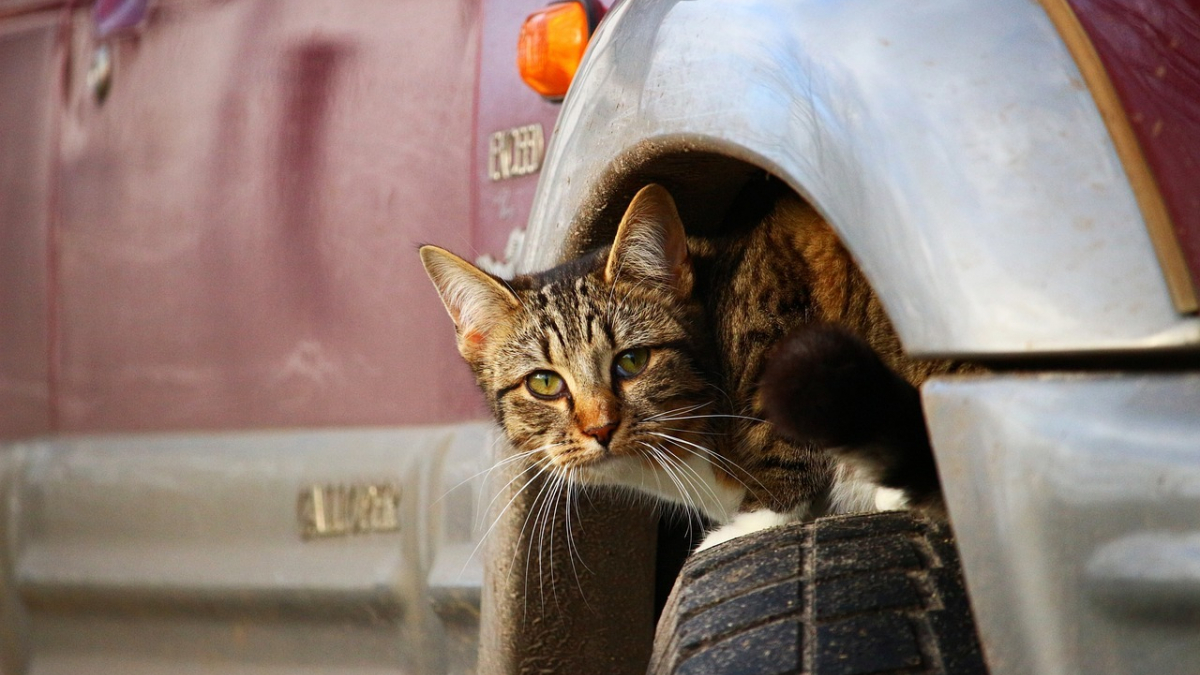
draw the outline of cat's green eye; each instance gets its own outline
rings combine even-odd
[[[565,384],[561,376],[551,371],[534,371],[526,377],[526,387],[536,397],[548,399],[557,398],[565,392]]]
[[[624,378],[630,378],[635,376],[642,372],[648,363],[650,352],[649,348],[635,348],[623,352],[618,355],[615,362],[615,368],[618,375]]]

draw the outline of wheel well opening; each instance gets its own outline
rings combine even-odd
[[[734,209],[762,210],[763,216],[781,193],[790,187],[766,170],[752,163],[717,152],[672,147],[668,148],[640,148],[613,163],[608,172],[597,181],[571,225],[564,252],[564,259],[572,258],[592,249],[611,243],[624,213],[634,195],[645,185],[656,183],[663,185],[674,198],[682,220],[690,234],[706,234],[720,231]]]

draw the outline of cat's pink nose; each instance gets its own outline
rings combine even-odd
[[[584,430],[584,434],[594,438],[603,446],[607,448],[611,439],[612,435],[619,426],[619,420],[602,425],[589,428]]]

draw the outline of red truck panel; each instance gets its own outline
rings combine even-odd
[[[44,433],[50,430],[48,349],[49,209],[51,202],[50,174],[53,149],[53,107],[58,89],[57,53],[55,47],[58,14],[47,12],[12,18],[0,23],[0,70],[0,194],[0,253],[5,261],[0,266],[0,439]]]
[[[493,181],[489,175],[489,157],[493,133],[540,123],[547,142],[560,108],[560,104],[547,102],[522,82],[517,69],[517,44],[520,28],[530,12],[545,7],[546,2],[485,2],[480,57],[480,76],[473,179],[479,187],[476,207],[478,252],[498,257],[503,254],[509,232],[525,228],[537,183],[538,172]]]
[[[71,72],[58,171],[61,211],[58,298],[58,428],[69,432],[316,425],[441,423],[483,415],[468,370],[453,350],[451,326],[418,262],[416,246],[428,241],[468,250],[473,246],[470,216],[472,109],[477,63],[478,3],[470,0],[323,0],[154,3],[144,29],[112,41],[116,67],[111,93],[102,105],[95,102],[84,77],[93,52],[91,17],[83,8],[75,14]]]

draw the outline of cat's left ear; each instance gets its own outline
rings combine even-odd
[[[421,260],[441,299],[457,328],[459,352],[470,362],[475,360],[496,328],[503,325],[520,306],[519,300],[502,281],[484,272],[465,260],[439,247],[426,245],[420,248]]]
[[[691,294],[693,283],[693,273],[687,246],[686,235],[674,201],[665,188],[655,183],[641,189],[631,202],[619,226],[605,269],[605,281],[612,285],[618,278],[642,280],[673,290],[683,298]]]

